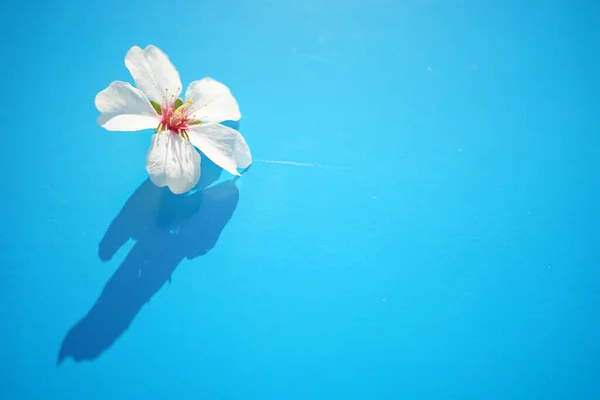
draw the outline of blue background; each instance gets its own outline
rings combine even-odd
[[[105,0],[99,1],[4,2],[0,5],[3,84],[0,165],[2,172],[0,254],[0,399],[600,399],[600,303],[598,174],[600,114],[600,4],[596,1],[417,1],[351,0],[166,2]],[[212,187],[178,198],[146,182],[145,159],[151,132],[108,132],[96,125],[95,95],[114,80],[133,81],[123,63],[130,46],[155,44],[168,54],[185,84],[208,75],[227,84],[242,106],[240,126],[256,162],[238,181],[205,161],[203,183]],[[274,163],[267,160],[312,164],[308,166]]]

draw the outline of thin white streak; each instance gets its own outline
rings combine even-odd
[[[253,160],[256,162],[270,163],[277,164],[281,164],[305,167],[326,168],[328,168],[328,166],[324,165],[308,163],[302,163],[293,161],[277,160]]]

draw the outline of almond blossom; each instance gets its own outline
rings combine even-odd
[[[220,124],[224,121],[238,121],[241,117],[238,104],[227,86],[209,77],[190,82],[182,99],[182,86],[178,72],[165,53],[151,44],[144,49],[134,45],[126,54],[125,63],[135,82],[136,87],[124,81],[115,81],[96,95],[95,104],[101,114],[96,122],[108,131],[135,131],[147,129],[154,129],[146,162],[146,167],[150,180],[159,187],[167,186],[175,195],[188,192],[199,182],[201,159],[198,149],[216,164],[233,175],[240,175],[238,168],[243,169],[249,167],[252,161],[250,150],[244,138],[238,131]]]

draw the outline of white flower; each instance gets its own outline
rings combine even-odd
[[[125,58],[125,64],[133,77],[137,88],[126,82],[115,81],[95,96],[95,105],[101,113],[97,122],[109,131],[136,131],[146,129],[155,129],[147,156],[146,168],[151,182],[160,187],[168,186],[174,194],[186,193],[196,185],[200,177],[200,155],[193,146],[199,149],[216,164],[230,173],[239,176],[238,168],[246,168],[253,162],[247,143],[239,132],[219,123],[227,120],[236,121],[241,117],[238,104],[226,85],[207,77],[190,83],[186,91],[184,100],[180,98],[182,84],[178,73],[165,53],[151,45],[143,49],[137,46],[131,47]]]

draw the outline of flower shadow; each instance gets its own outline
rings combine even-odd
[[[235,178],[212,185],[223,171],[203,156],[202,161],[202,177],[195,190],[186,195],[175,195],[165,188],[158,188],[148,180],[142,183],[130,197],[110,225],[99,245],[99,256],[102,261],[109,261],[121,246],[131,239],[136,240],[134,245],[117,270],[108,281],[96,302],[84,317],[71,328],[63,340],[58,357],[58,365],[69,357],[76,362],[95,359],[108,350],[128,328],[140,310],[171,278],[172,274],[183,259],[192,259],[205,254],[215,246],[222,231],[232,216],[238,204],[239,196]]]

